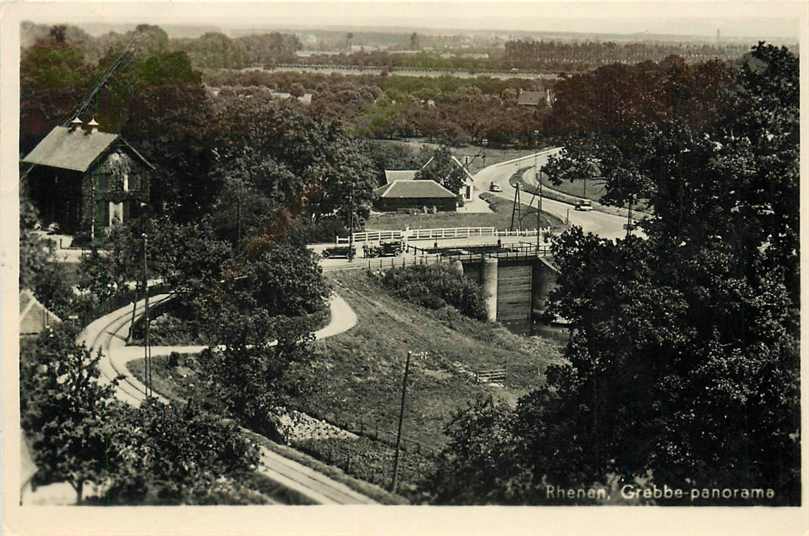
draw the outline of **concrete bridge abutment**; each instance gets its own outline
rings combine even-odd
[[[481,268],[481,282],[486,298],[485,305],[487,316],[487,320],[495,322],[498,318],[498,267],[499,263],[497,258],[486,257],[483,260]]]

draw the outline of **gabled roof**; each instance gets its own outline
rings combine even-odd
[[[421,199],[424,198],[456,198],[458,195],[445,188],[434,180],[396,180],[390,184],[381,187],[375,190],[380,198],[390,199],[395,198]]]
[[[97,131],[88,134],[79,127],[73,131],[65,127],[57,126],[23,159],[23,163],[33,164],[82,172],[86,172],[92,164],[114,144],[119,143],[127,149],[138,159],[154,172],[156,168],[131,145],[127,141],[116,134]]]
[[[542,92],[536,91],[524,91],[520,93],[517,104],[520,105],[526,105],[537,106],[542,101],[543,96]]]
[[[453,155],[452,158],[453,162],[464,171],[465,177],[465,181],[474,181],[474,177],[468,170],[460,161],[458,158]]]
[[[397,180],[414,180],[416,175],[419,170],[385,170],[385,174],[386,184],[390,184]]]
[[[67,127],[57,126],[23,159],[24,163],[34,164],[82,172],[86,172],[92,163],[118,139],[118,135],[96,131],[88,134],[83,129],[76,129],[71,132]]]

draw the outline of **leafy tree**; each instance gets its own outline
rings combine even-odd
[[[184,304],[190,304],[201,294],[219,284],[223,276],[223,266],[233,253],[227,243],[217,239],[210,224],[206,219],[198,223],[178,224],[165,217],[161,217],[150,222],[148,231],[149,241],[149,265],[153,275],[158,277],[177,294],[179,300]]]
[[[192,222],[209,211],[223,184],[212,172],[215,161],[215,123],[212,108],[203,88],[197,83],[185,84],[174,84],[145,87],[134,96],[129,107],[130,118],[123,129],[123,135],[139,149],[158,169],[150,190],[152,197],[151,204],[157,212],[167,214],[179,222]]]
[[[260,189],[275,188],[286,196],[285,204],[295,215],[299,206],[303,217],[316,221],[336,214],[347,221],[352,208],[355,219],[362,221],[369,213],[375,184],[372,164],[361,151],[359,143],[353,139],[335,122],[317,120],[304,114],[296,103],[277,102],[267,98],[252,98],[223,102],[218,112],[221,128],[219,144],[228,155],[248,155],[248,167],[255,169],[253,162],[267,162],[271,159],[278,163],[278,171],[260,179],[265,183]],[[350,195],[354,203],[345,202]]]
[[[36,278],[45,268],[49,254],[50,244],[33,232],[39,223],[36,209],[25,194],[25,190],[21,184],[19,229],[20,241],[20,260],[19,283],[20,288],[31,288],[36,286]]]
[[[193,405],[165,404],[155,400],[147,400],[139,408],[119,407],[107,421],[105,429],[110,454],[107,462],[113,468],[105,484],[104,502],[136,504],[204,504],[220,502],[215,492],[224,479],[237,487],[247,474],[254,471],[259,459],[257,447],[245,438],[233,422],[223,421],[219,416],[202,411]]]
[[[77,503],[82,503],[85,483],[101,484],[106,477],[108,469],[106,462],[107,445],[105,439],[104,424],[113,403],[114,384],[102,385],[99,380],[97,364],[101,357],[100,353],[93,356],[87,348],[74,342],[75,333],[68,327],[49,328],[41,334],[27,356],[21,362],[20,379],[22,428],[32,440],[34,460],[39,469],[37,478],[44,482],[68,481],[76,492]]]
[[[89,253],[82,256],[80,263],[79,276],[77,287],[79,291],[89,293],[98,305],[126,291],[127,287],[127,282],[141,277],[139,269],[142,264],[142,251],[132,229],[124,225],[116,225],[109,229],[103,244],[104,248],[103,252],[94,246]]]
[[[523,502],[523,471],[516,465],[518,458],[514,452],[517,444],[512,431],[513,414],[507,406],[496,404],[490,399],[486,400],[481,399],[469,404],[467,408],[456,411],[445,430],[449,438],[448,447],[442,451],[427,486],[431,491],[433,502],[440,504],[514,504]]]
[[[276,32],[272,32],[267,34],[251,35],[240,37],[235,40],[244,47],[248,63],[251,65],[271,65],[276,63],[293,62],[296,60],[295,52],[304,47],[296,35],[284,34]]]
[[[246,67],[248,60],[247,52],[243,43],[237,40],[233,40],[221,33],[209,32],[195,39],[181,39],[175,40],[175,46],[188,54],[194,64],[199,67],[214,69],[218,68],[235,69]]]
[[[391,269],[386,271],[381,279],[382,285],[401,298],[431,308],[436,309],[449,304],[456,308],[462,313],[470,317],[482,320],[486,318],[485,301],[485,296],[481,287],[473,280],[445,265],[414,265],[414,266]]]
[[[799,352],[797,224],[797,60],[789,51],[762,44],[753,48],[747,61],[738,67],[734,85],[723,94],[725,102],[711,105],[716,114],[694,125],[676,118],[627,124],[585,140],[568,155],[570,168],[584,168],[597,161],[611,201],[620,204],[636,197],[646,197],[655,216],[641,223],[646,236],[609,242],[574,228],[555,240],[552,253],[560,271],[558,286],[551,296],[551,313],[570,320],[569,364],[550,367],[546,384],[520,400],[511,430],[521,448],[513,456],[529,471],[531,486],[522,493],[526,502],[542,501],[541,489],[545,482],[566,486],[605,482],[611,473],[627,481],[650,472],[654,480],[675,487],[755,487],[775,489],[777,505],[799,502]]]
[[[278,241],[274,241],[265,252],[258,252],[255,258],[245,264],[240,271],[241,280],[237,283],[250,289],[256,307],[264,308],[273,316],[281,315],[293,317],[321,310],[330,292],[322,276],[322,269],[318,263],[316,255],[303,246]]]
[[[452,159],[452,155],[449,149],[445,146],[440,146],[431,153],[431,161],[417,173],[415,179],[420,180],[430,179],[437,182],[453,193],[459,192],[464,183],[466,175],[463,169]]]
[[[264,309],[253,313],[240,312],[235,306],[225,304],[226,314],[221,315],[216,331],[220,346],[199,355],[200,372],[203,378],[202,386],[196,394],[205,406],[222,411],[257,433],[282,441],[274,418],[284,411],[293,398],[306,392],[306,370],[310,363],[312,338],[309,323],[285,317],[270,317]],[[270,344],[277,339],[277,344]]]

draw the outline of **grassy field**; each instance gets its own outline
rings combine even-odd
[[[347,474],[383,486],[389,485],[405,358],[408,350],[429,352],[425,358],[412,361],[408,386],[401,472],[402,494],[418,502],[418,482],[430,472],[433,455],[447,442],[443,430],[455,411],[482,397],[491,397],[511,404],[544,381],[544,371],[548,364],[561,361],[564,342],[557,338],[524,337],[513,334],[501,325],[471,320],[451,308],[431,310],[402,301],[384,291],[374,275],[362,271],[332,272],[329,277],[335,288],[356,312],[359,322],[356,327],[344,333],[315,343],[311,378],[317,378],[310,393],[296,404],[299,410],[358,434],[356,438],[305,440],[291,445],[329,464],[339,466]],[[154,372],[155,390],[171,398],[183,398],[196,380],[193,361],[180,358],[180,368],[169,368],[165,359],[156,360]],[[506,378],[502,386],[479,384],[474,381],[474,371],[505,366]],[[142,361],[130,362],[130,372],[142,377]]]
[[[480,197],[487,202],[494,213],[470,213],[442,212],[434,214],[419,214],[415,215],[390,213],[386,214],[375,214],[371,215],[365,226],[366,230],[400,230],[408,226],[412,229],[443,228],[452,227],[495,227],[499,229],[509,229],[511,222],[511,217],[514,205],[512,201],[496,197],[488,193],[483,193]],[[523,221],[523,228],[536,228],[536,209],[533,202],[529,208],[528,202],[532,199],[530,195],[524,195],[522,204],[521,213]],[[544,212],[541,221],[542,226],[549,226],[557,228],[563,225],[561,219]]]
[[[543,176],[542,181],[543,185],[561,192],[578,197],[591,199],[598,202],[606,192],[606,189],[603,182],[593,180],[583,181],[585,180],[565,181],[558,185],[554,184]]]
[[[358,326],[347,332],[317,343],[318,367],[322,369],[320,391],[305,401],[305,407],[311,414],[335,421],[355,422],[361,417],[366,428],[379,426],[382,430],[395,430],[399,407],[398,396],[407,350],[430,352],[428,358],[412,363],[407,430],[408,436],[426,445],[442,446],[445,440],[443,429],[453,411],[480,396],[491,396],[512,402],[543,381],[542,373],[548,364],[561,358],[560,342],[517,336],[498,324],[477,321],[462,316],[450,307],[434,311],[404,302],[386,293],[373,277],[364,272],[336,272],[330,275],[339,294],[345,298],[358,315]],[[505,386],[497,387],[478,384],[464,371],[487,369],[503,366],[507,369]]]

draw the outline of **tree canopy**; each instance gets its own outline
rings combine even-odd
[[[553,245],[554,260],[561,269],[557,287],[551,295],[551,313],[570,320],[567,364],[550,367],[546,384],[519,401],[516,411],[497,426],[507,429],[504,470],[492,484],[499,494],[518,502],[548,502],[544,485],[590,486],[616,475],[628,482],[648,474],[657,486],[713,488],[738,487],[773,489],[776,497],[759,501],[763,504],[798,504],[800,495],[798,217],[798,61],[788,50],[760,43],[734,73],[734,82],[716,94],[715,114],[693,123],[676,118],[622,122],[581,139],[581,145],[561,158],[583,168],[597,160],[611,200],[619,204],[637,196],[649,199],[652,217],[640,223],[646,236],[610,241],[573,229],[561,235]],[[484,416],[478,408],[458,418],[463,431]],[[467,437],[461,434],[448,450],[448,460],[458,460]],[[451,473],[462,476],[467,464],[461,463]],[[437,484],[438,496],[447,492],[445,485]]]

